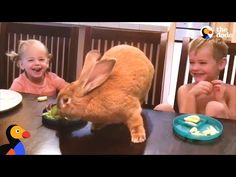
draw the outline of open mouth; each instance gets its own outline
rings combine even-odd
[[[39,68],[34,68],[31,70],[37,73],[41,72],[42,68],[41,67]]]
[[[38,67],[36,68],[32,68],[31,71],[33,76],[36,77],[41,77],[43,73],[43,68],[39,67],[41,68]]]

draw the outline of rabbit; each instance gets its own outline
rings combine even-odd
[[[79,119],[92,122],[92,130],[99,129],[105,125],[117,123],[124,123],[128,128],[131,135],[131,142],[136,143],[140,143],[146,141],[146,135],[143,120],[141,114],[141,105],[145,100],[145,98],[151,86],[154,73],[154,67],[150,61],[140,49],[129,45],[124,44],[115,46],[106,51],[103,56],[96,50],[92,50],[88,52],[85,58],[85,62],[79,78],[60,91],[57,98],[57,104],[60,114],[70,119]]]

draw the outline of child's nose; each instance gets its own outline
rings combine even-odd
[[[199,65],[197,64],[191,64],[190,67],[191,70],[195,71],[199,69]]]
[[[36,65],[40,64],[40,61],[39,60],[35,60],[34,63]]]

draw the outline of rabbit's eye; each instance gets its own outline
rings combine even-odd
[[[64,96],[60,98],[59,105],[58,104],[59,110],[61,108],[65,108],[67,104],[68,105],[71,101],[71,98],[67,96]]]
[[[63,97],[62,99],[62,103],[65,104],[69,103],[69,98],[67,97]]]

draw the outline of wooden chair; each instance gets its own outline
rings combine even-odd
[[[129,30],[117,29],[113,29],[93,27],[88,27],[86,30],[84,50],[84,57],[87,52],[93,49],[99,50],[102,54],[109,49],[114,46],[120,44],[128,44],[137,47],[142,50],[151,61],[155,68],[155,74],[152,85],[143,107],[152,108],[156,105],[160,103],[161,96],[161,92],[163,80],[164,64],[165,62],[166,52],[168,33],[160,32],[153,32]]]
[[[175,111],[179,112],[177,102],[177,92],[179,87],[184,84],[191,83],[192,83],[192,77],[187,69],[188,57],[188,47],[191,40],[189,37],[185,37],[183,40],[181,52],[180,61],[178,72],[177,82],[176,86],[174,103],[174,107]],[[227,44],[229,48],[227,58],[227,64],[225,68],[225,69],[220,72],[219,79],[224,81],[225,83],[229,84],[236,85],[236,64],[235,60],[236,52],[236,43],[227,42]]]
[[[79,33],[77,28],[73,27],[64,27],[32,24],[14,23],[0,23],[0,71],[0,88],[9,88],[12,82],[22,71],[17,67],[15,62],[10,61],[5,54],[7,52],[13,50],[17,52],[18,48],[18,41],[21,40],[32,39],[36,39],[42,41],[47,47],[50,53],[54,56],[50,65],[50,70],[55,73],[69,82],[76,80],[76,69],[78,41],[78,37]]]
[[[186,37],[183,39],[181,52],[179,66],[177,80],[175,92],[174,107],[175,111],[178,112],[179,112],[177,102],[177,92],[179,87],[184,84],[184,80],[185,78],[187,65],[188,55],[188,48],[189,42],[192,40],[188,37]],[[188,82],[186,83],[190,83],[192,80],[192,76],[188,73],[190,72],[187,72],[188,76]]]

